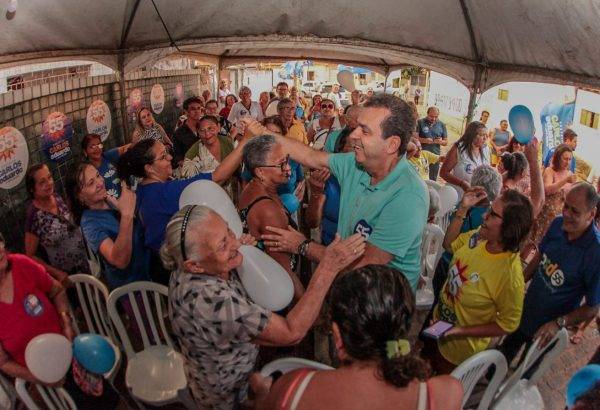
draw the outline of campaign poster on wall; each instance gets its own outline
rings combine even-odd
[[[159,84],[156,84],[151,88],[150,99],[152,109],[155,114],[159,114],[163,111],[164,107],[165,96],[163,87]]]
[[[86,124],[88,133],[100,135],[102,141],[105,141],[110,133],[111,129],[111,114],[108,106],[103,100],[94,100],[88,109],[86,119]]]
[[[55,162],[59,162],[64,160],[71,154],[71,150],[73,131],[71,120],[62,112],[53,112],[47,116],[42,125],[42,147],[48,159]]]
[[[572,126],[573,122],[575,107],[575,102],[571,102],[565,104],[549,103],[541,109],[540,118],[542,126],[543,136],[542,144],[543,150],[543,158],[545,158],[548,152],[562,143],[562,136],[565,130],[571,126]]]
[[[0,129],[0,189],[11,189],[17,186],[23,180],[28,166],[29,154],[26,140],[20,131],[13,127],[8,126]]]
[[[141,89],[137,88],[132,90],[129,96],[128,114],[129,119],[132,123],[137,121],[137,111],[142,107],[143,101],[143,94]]]
[[[184,91],[183,84],[181,83],[177,83],[175,89],[175,94],[174,103],[177,108],[181,108],[183,107],[184,97]]]

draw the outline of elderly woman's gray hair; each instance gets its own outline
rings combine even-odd
[[[243,160],[245,165],[254,176],[254,169],[266,164],[266,159],[276,143],[275,138],[271,135],[261,135],[247,142],[243,149]]]
[[[498,171],[489,165],[480,165],[473,172],[470,184],[472,186],[479,186],[483,187],[487,194],[487,199],[491,202],[497,198],[501,189],[502,183],[502,178]]]
[[[170,270],[183,269],[184,258],[182,254],[181,245],[181,232],[184,220],[188,211],[192,209],[188,216],[184,240],[186,259],[197,260],[202,256],[198,252],[198,248],[197,244],[201,237],[193,232],[197,232],[198,225],[203,223],[208,217],[215,213],[212,209],[206,206],[198,205],[187,205],[178,211],[171,219],[167,225],[166,230],[165,240],[160,250],[160,257],[165,268]]]

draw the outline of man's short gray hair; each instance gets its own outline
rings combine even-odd
[[[242,92],[246,91],[250,91],[251,93],[251,89],[247,86],[242,86],[239,90],[238,95],[241,96]]]
[[[276,143],[274,136],[270,135],[262,135],[257,137],[256,137],[247,142],[243,149],[243,160],[245,165],[254,176],[254,169],[265,164],[267,155],[271,152]]]
[[[496,169],[488,165],[480,165],[473,172],[470,185],[473,186],[479,186],[483,187],[487,194],[487,199],[491,202],[497,198],[501,189],[502,183],[502,178]]]

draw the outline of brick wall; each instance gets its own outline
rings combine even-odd
[[[110,135],[104,143],[106,149],[121,145],[125,142],[121,116],[120,87],[116,74],[79,78],[73,78],[63,81],[35,86],[0,94],[0,127],[12,126],[18,129],[25,137],[29,150],[29,167],[45,161],[53,173],[57,192],[64,194],[63,182],[80,158],[80,141],[87,132],[86,125],[87,110],[93,100],[102,99],[111,109],[112,123]],[[133,88],[142,89],[144,105],[150,106],[150,90],[154,84],[160,83],[165,90],[165,107],[160,115],[154,115],[156,119],[170,135],[175,124],[182,111],[174,106],[174,91],[177,83],[182,83],[186,98],[193,95],[198,95],[205,89],[212,87],[212,81],[206,69],[195,70],[149,71],[137,72],[126,75],[126,97]],[[6,240],[8,248],[17,251],[23,251],[24,221],[28,199],[23,180],[18,186],[10,190],[0,189],[0,229]],[[42,122],[52,111],[62,111],[72,120],[73,130],[72,157],[58,165],[47,160],[41,146]],[[133,132],[134,124],[129,124],[129,130]]]

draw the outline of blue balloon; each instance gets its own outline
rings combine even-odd
[[[285,207],[288,211],[288,212],[293,214],[293,213],[297,211],[300,205],[300,204],[297,198],[294,194],[288,193],[287,193],[279,195],[280,199]]]
[[[584,367],[575,373],[572,377],[567,387],[566,397],[567,405],[568,407],[572,407],[580,396],[588,391],[596,385],[600,380],[600,365],[592,364]]]
[[[73,342],[73,355],[82,367],[91,372],[97,374],[104,374],[112,369],[116,360],[115,352],[112,346],[105,337],[97,334],[91,334],[82,334],[76,337]]]
[[[533,116],[530,110],[523,105],[517,105],[512,107],[509,113],[509,122],[512,130],[517,141],[523,144],[529,143],[533,137],[534,131],[534,125]]]

